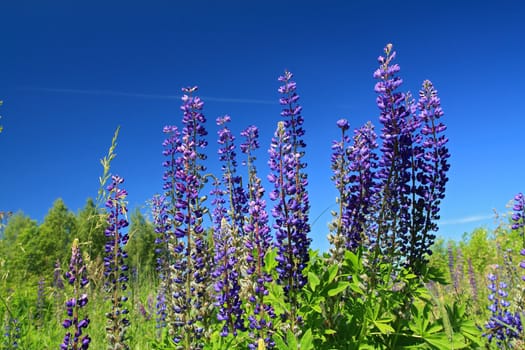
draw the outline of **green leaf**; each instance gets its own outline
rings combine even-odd
[[[338,270],[338,265],[334,264],[329,267],[328,270],[329,275],[328,280],[327,282],[329,283],[333,282],[336,276],[337,276]]]
[[[314,273],[312,272],[308,272],[308,279],[310,287],[312,291],[315,291],[316,287],[320,284],[320,280],[318,276]]]
[[[287,335],[287,341],[288,349],[297,349],[298,346],[295,334],[289,329],[288,328]]]
[[[388,324],[389,323],[392,321],[389,319],[383,319],[385,320],[380,320],[374,321],[374,324],[379,330],[382,334],[388,334],[395,333],[395,331],[393,327]]]
[[[300,349],[303,350],[307,350],[314,349],[313,342],[314,340],[311,329],[308,329],[303,335],[301,338],[300,345]]]
[[[342,292],[346,289],[347,289],[350,283],[347,281],[339,281],[336,286],[328,290],[328,296],[334,296],[341,293]]]

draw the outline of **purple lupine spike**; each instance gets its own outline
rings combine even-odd
[[[35,316],[37,321],[37,325],[39,329],[42,325],[42,322],[44,318],[44,314],[45,292],[44,288],[45,286],[45,280],[43,277],[38,280],[37,291],[36,311],[36,315]]]
[[[497,271],[499,267],[496,265],[496,273],[490,273],[488,276],[489,283],[488,284],[490,305],[487,307],[491,312],[490,318],[485,324],[485,331],[482,335],[487,338],[490,344],[494,339],[499,347],[507,347],[513,339],[519,339],[522,332],[522,324],[521,317],[519,312],[510,312],[511,305],[508,299],[507,284],[499,278]]]
[[[296,83],[292,80],[293,74],[287,71],[278,79],[282,84],[278,90],[281,95],[280,103],[283,107],[281,114],[285,119],[279,124],[271,145],[269,165],[272,172],[267,179],[274,184],[274,190],[270,192],[270,199],[276,202],[271,214],[275,217],[276,245],[278,249],[277,261],[278,265],[277,269],[279,276],[277,283],[282,284],[286,293],[291,296],[289,301],[292,305],[292,317],[296,317],[294,308],[299,307],[296,293],[306,284],[307,279],[302,272],[309,260],[308,250],[311,240],[308,236],[310,229],[308,219],[310,207],[308,193],[306,189],[308,183],[307,176],[303,169],[307,166],[302,160],[306,145],[303,139],[305,133],[303,127],[304,120],[301,113],[302,107],[297,103],[299,96],[296,91]]]
[[[172,220],[173,229],[171,246],[173,291],[169,302],[170,306],[167,310],[168,318],[168,324],[173,341],[177,343],[192,344],[196,346],[201,343],[206,336],[203,322],[208,319],[208,307],[207,290],[210,273],[209,268],[212,264],[212,257],[209,251],[206,234],[203,227],[203,216],[206,211],[202,203],[204,198],[199,195],[206,181],[203,175],[205,167],[201,162],[207,158],[202,151],[207,145],[206,136],[207,132],[204,126],[206,119],[202,111],[204,103],[199,97],[192,95],[197,91],[197,87],[182,88],[184,94],[182,98],[183,126],[180,136],[180,142],[176,145],[173,158],[172,169],[173,175],[171,179],[173,191],[170,213]]]
[[[272,277],[264,271],[266,254],[271,247],[272,240],[268,223],[268,214],[266,210],[266,203],[263,197],[265,192],[255,166],[255,156],[253,152],[259,148],[258,135],[258,129],[254,126],[250,126],[241,132],[241,136],[245,137],[245,142],[240,145],[241,151],[245,154],[247,159],[244,163],[248,169],[248,187],[247,194],[249,202],[249,210],[244,229],[246,237],[245,243],[248,252],[246,258],[248,265],[247,271],[251,281],[250,285],[254,287],[248,299],[249,304],[247,313],[250,331],[249,335],[255,341],[249,345],[251,349],[257,349],[257,341],[262,339],[269,350],[275,346],[271,338],[273,331],[273,324],[272,320],[276,316],[271,306],[264,302],[264,296],[268,294],[267,285],[272,282]]]
[[[471,258],[469,257],[467,261],[468,265],[468,270],[470,289],[471,287],[472,296],[475,304],[477,305],[478,297],[478,289],[476,279],[476,274],[475,274]]]
[[[13,317],[9,317],[5,325],[4,329],[2,346],[6,349],[18,349],[19,347],[20,332],[20,328],[18,319]]]
[[[520,267],[525,270],[525,198],[522,193],[518,193],[514,198],[513,212],[512,219],[512,223],[511,228],[514,230],[519,230],[519,233],[522,239],[522,246],[520,250],[520,255],[524,258],[520,262]],[[525,281],[525,275],[522,275],[522,280]]]
[[[512,229],[515,230],[523,229],[525,226],[525,198],[523,194],[522,193],[518,193],[514,198],[513,212],[512,219]],[[523,236],[523,232],[519,233]]]
[[[419,94],[419,99],[417,105],[418,114],[416,118],[418,131],[414,141],[413,154],[414,170],[413,179],[413,195],[412,204],[415,210],[412,218],[411,239],[409,261],[414,265],[426,262],[425,256],[431,253],[431,246],[434,242],[435,233],[438,229],[437,222],[439,218],[440,205],[445,196],[445,190],[448,180],[447,173],[450,167],[449,160],[450,155],[447,146],[448,139],[442,134],[447,128],[440,119],[443,113],[437,91],[429,80],[425,80]]]
[[[111,177],[112,182],[107,188],[108,194],[106,204],[109,214],[107,218],[107,227],[105,233],[107,240],[105,245],[104,270],[104,274],[106,278],[105,285],[106,290],[111,299],[111,311],[105,314],[108,319],[108,325],[106,328],[108,342],[110,347],[116,348],[129,349],[126,340],[126,330],[130,323],[127,317],[128,309],[124,306],[128,298],[121,294],[127,289],[128,275],[128,267],[125,263],[127,258],[127,254],[124,248],[128,241],[129,236],[124,230],[128,226],[128,222],[125,216],[127,212],[126,199],[127,195],[127,191],[120,187],[125,180],[117,175]]]
[[[232,227],[228,223],[226,218],[222,218],[221,227],[220,231],[215,236],[215,261],[216,269],[212,272],[212,276],[216,281],[214,285],[216,300],[215,304],[218,308],[217,318],[223,325],[221,336],[226,336],[230,334],[237,336],[237,330],[244,331],[245,329],[243,315],[242,302],[240,296],[240,290],[237,253],[235,244],[233,242],[235,233]]]
[[[344,216],[348,218],[348,223],[343,223],[345,226],[346,248],[355,251],[358,246],[362,243],[365,233],[370,225],[371,217],[376,209],[377,177],[377,165],[378,157],[375,152],[378,146],[373,125],[369,122],[360,128],[354,131],[353,144],[347,149],[346,154],[348,158],[348,175],[349,185],[347,189],[347,200],[343,207]]]
[[[219,159],[222,163],[222,181],[226,187],[224,194],[228,194],[230,208],[227,212],[230,219],[235,228],[240,230],[239,235],[243,236],[244,218],[248,210],[246,194],[242,185],[242,178],[237,175],[237,164],[235,148],[235,137],[226,125],[232,120],[230,116],[227,115],[217,118],[217,125],[222,127],[218,132],[218,142],[221,147],[218,149]]]
[[[166,198],[160,195],[156,195],[152,199],[151,203],[152,207],[153,220],[156,236],[155,242],[156,246],[155,252],[156,258],[156,267],[160,282],[157,298],[156,309],[156,325],[159,330],[166,326],[167,309],[165,293],[170,294],[171,289],[170,268],[171,263],[170,244],[170,234],[172,226],[169,222]],[[172,156],[168,151],[165,155]],[[171,185],[167,191],[170,191]]]
[[[295,332],[296,318],[296,310],[300,307],[297,294],[307,282],[307,278],[302,273],[309,260],[309,255],[308,251],[311,240],[308,236],[310,229],[308,218],[310,205],[306,188],[308,181],[303,169],[307,166],[302,160],[305,144],[302,138],[304,136],[303,119],[301,115],[301,108],[297,103],[298,97],[295,82],[291,81],[292,74],[286,71],[279,79],[283,84],[278,91],[283,95],[280,102],[283,107],[282,116],[286,118],[285,121],[279,122],[269,150],[270,159],[268,163],[271,171],[268,179],[273,185],[273,189],[269,194],[270,199],[275,202],[272,212],[275,222],[273,226],[276,231],[277,263],[278,278],[277,283],[282,285],[287,297],[287,302],[291,305],[289,314],[282,316],[292,321],[292,331]]]
[[[407,224],[410,220],[411,160],[412,135],[414,124],[410,122],[411,108],[407,108],[406,101],[406,94],[397,91],[403,81],[397,74],[400,70],[399,64],[391,64],[397,54],[392,49],[392,45],[388,44],[385,48],[385,55],[378,58],[380,66],[374,73],[374,78],[379,80],[374,87],[378,95],[376,102],[380,110],[379,120],[383,125],[381,136],[382,142],[381,150],[382,154],[378,163],[378,169],[379,187],[383,197],[380,206],[377,231],[375,239],[377,243],[377,249],[384,249],[390,258],[407,250],[408,240],[408,229]]]
[[[212,193],[215,197],[213,201],[214,207],[214,238],[215,252],[214,256],[215,268],[211,275],[215,281],[215,289],[216,305],[219,309],[217,317],[223,324],[222,337],[230,334],[237,335],[237,330],[244,330],[244,319],[241,299],[239,295],[241,282],[242,268],[245,263],[240,257],[244,235],[244,223],[247,210],[247,204],[246,195],[242,186],[241,177],[237,175],[237,162],[234,142],[235,138],[227,126],[231,119],[228,115],[217,118],[217,125],[222,128],[218,131],[219,159],[222,164],[222,180],[215,179]],[[226,189],[220,188],[223,183]],[[225,197],[229,199],[227,206]]]
[[[386,256],[403,260],[405,265],[412,267],[418,273],[426,262],[438,228],[436,222],[439,218],[439,206],[444,196],[445,186],[448,180],[447,175],[450,166],[448,162],[449,154],[446,144],[448,139],[442,134],[447,127],[439,120],[443,114],[437,92],[430,81],[424,81],[417,105],[410,94],[397,91],[403,81],[397,74],[401,68],[393,62],[395,54],[390,43],[385,48],[385,56],[379,57],[380,66],[374,73],[374,77],[379,80],[374,88],[378,94],[377,103],[380,110],[380,121],[383,125],[381,136],[382,142],[378,173],[380,198],[377,217],[378,225],[375,235],[378,242],[377,248]]]
[[[65,274],[69,284],[73,286],[73,297],[67,300],[65,304],[67,316],[63,323],[63,327],[66,329],[72,328],[72,331],[68,330],[65,335],[62,343],[59,349],[66,350],[88,349],[91,339],[84,331],[88,326],[90,321],[87,315],[81,316],[81,310],[88,302],[88,296],[82,291],[88,283],[86,266],[83,261],[79,244],[78,239],[74,239],[72,246],[72,254],[70,262],[69,269]]]
[[[341,139],[332,143],[331,167],[333,172],[332,179],[338,191],[338,195],[339,213],[332,214],[337,216],[331,229],[336,232],[327,236],[331,245],[331,257],[334,262],[340,263],[343,259],[347,244],[347,240],[346,229],[349,225],[350,218],[346,215],[348,212],[344,210],[347,202],[348,204],[348,193],[347,188],[349,184],[348,167],[348,159],[346,156],[346,150],[351,141],[350,137],[347,132],[349,128],[349,122],[345,119],[341,119],[336,122],[341,131]]]

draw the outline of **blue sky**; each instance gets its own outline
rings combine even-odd
[[[105,155],[116,126],[122,126],[112,170],[125,178],[131,207],[143,206],[146,200],[161,190],[163,125],[180,123],[180,87],[198,84],[208,122],[211,159],[216,149],[215,117],[231,114],[235,133],[252,123],[261,128],[261,146],[258,167],[264,177],[267,173],[267,150],[279,116],[277,77],[287,68],[294,73],[304,112],[312,209],[314,246],[325,249],[329,214],[322,211],[336,203],[329,164],[331,141],[339,135],[334,123],[343,116],[356,128],[371,119],[380,133],[372,74],[385,44],[392,42],[398,54],[405,89],[417,93],[424,78],[432,80],[439,91],[445,113],[452,165],[446,198],[442,207],[441,236],[454,239],[477,226],[493,227],[493,208],[505,213],[508,201],[519,191],[525,191],[522,179],[525,163],[520,161],[524,126],[525,36],[525,5],[520,1],[405,1],[401,3],[387,1],[177,1],[124,2],[22,1],[5,2],[0,13],[1,50],[0,61],[0,97],[5,103],[0,109],[4,131],[0,136],[2,168],[0,175],[0,210],[23,211],[40,222],[56,198],[61,197],[73,212],[82,208],[87,198],[96,196],[101,168],[98,160]],[[209,161],[210,170],[218,168],[214,161]]]

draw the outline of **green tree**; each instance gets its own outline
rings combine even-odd
[[[103,257],[104,253],[104,246],[106,241],[105,230],[106,226],[107,226],[105,214],[101,213],[98,209],[93,199],[89,198],[84,207],[79,213],[77,217],[77,230],[76,235],[85,248],[82,248],[84,252],[88,253],[92,260]]]
[[[27,251],[27,256],[29,265],[28,270],[39,276],[49,274],[54,270],[54,263],[58,260],[65,261],[69,254],[69,248],[72,238],[76,231],[76,218],[74,214],[69,211],[62,199],[57,199],[47,214],[39,228],[39,233],[32,239],[28,242]]]
[[[0,265],[3,266],[1,278],[11,282],[19,281],[26,278],[28,270],[27,267],[30,263],[28,256],[30,242],[38,236],[38,226],[36,222],[21,212],[18,212],[9,219],[4,231],[4,237],[0,242]]]
[[[145,276],[155,271],[156,260],[155,253],[155,229],[153,224],[145,218],[138,208],[132,213],[130,220],[129,239],[127,246],[130,267],[140,276]]]

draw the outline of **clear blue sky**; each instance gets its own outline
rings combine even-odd
[[[294,73],[303,107],[307,137],[312,219],[334,203],[335,190],[330,180],[330,142],[339,134],[334,122],[345,116],[354,128],[371,119],[380,133],[372,74],[385,44],[392,42],[397,52],[405,89],[417,93],[423,79],[431,79],[440,93],[448,127],[452,166],[446,199],[442,207],[441,236],[456,238],[478,226],[492,227],[492,208],[502,211],[517,191],[525,191],[523,154],[525,57],[525,4],[521,1],[288,1],[148,1],[89,1],[4,1],[0,13],[0,97],[5,103],[0,109],[4,131],[0,136],[1,165],[0,180],[0,210],[23,211],[40,222],[56,198],[61,197],[73,212],[82,208],[87,197],[96,197],[101,169],[99,162],[106,152],[116,126],[122,125],[113,171],[125,177],[131,206],[143,206],[146,200],[161,190],[163,125],[180,123],[180,87],[198,84],[209,123],[210,159],[216,150],[215,117],[230,113],[236,133],[249,124],[256,124],[262,130],[258,169],[267,176],[267,150],[279,116],[277,77],[287,68]],[[331,217],[327,212],[314,223],[312,236],[316,247],[326,248],[327,223]]]

